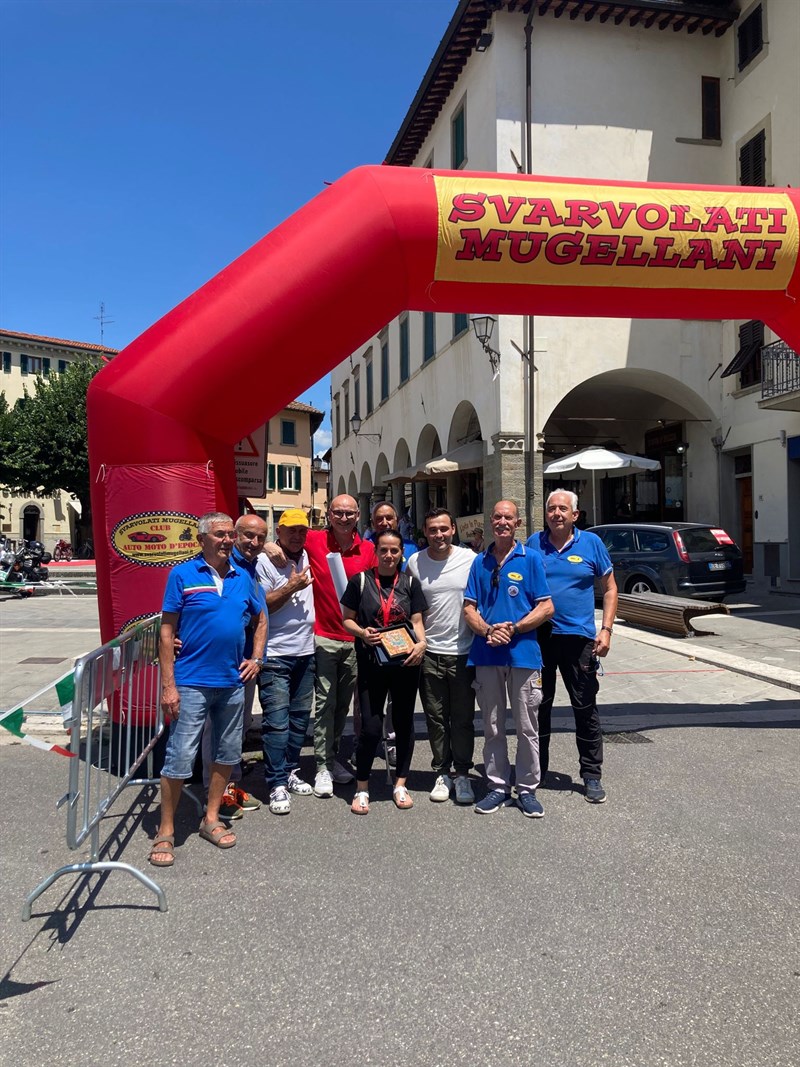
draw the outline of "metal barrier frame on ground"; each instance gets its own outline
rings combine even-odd
[[[166,729],[160,703],[160,672],[158,664],[160,614],[147,619],[119,637],[75,661],[75,694],[70,715],[63,724],[71,731],[68,792],[57,805],[67,804],[67,847],[76,851],[89,838],[90,846],[89,860],[61,867],[39,884],[26,898],[22,911],[22,921],[30,919],[33,902],[59,878],[71,874],[86,875],[117,870],[127,872],[157,896],[159,911],[167,912],[166,894],[154,880],[132,865],[112,860],[101,860],[100,824],[122,792],[129,787],[158,786],[160,780],[152,776],[152,750]],[[147,777],[136,777],[144,765]]]

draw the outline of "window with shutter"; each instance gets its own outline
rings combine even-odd
[[[762,50],[764,45],[763,34],[763,15],[762,6],[760,3],[740,24],[737,29],[738,63],[738,71],[744,70]]]
[[[423,356],[423,362],[433,358],[436,352],[435,325],[435,314],[431,312],[425,312],[423,318],[424,335]]]
[[[400,320],[399,326],[400,348],[400,373],[399,380],[401,385],[408,380],[410,373],[409,321],[407,315]]]
[[[453,315],[453,338],[456,338],[468,330],[469,326],[468,315],[463,313],[457,313]]]
[[[739,158],[740,184],[746,186],[766,186],[766,131],[762,129],[752,138],[740,147]]]
[[[11,352],[3,352],[3,372],[7,374],[11,372]]]
[[[722,372],[721,377],[728,377],[739,373],[739,387],[743,388],[761,381],[761,350],[764,345],[764,323],[755,319],[742,324],[739,330],[739,348],[733,360]]]

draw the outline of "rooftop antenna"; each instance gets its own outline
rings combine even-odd
[[[111,320],[106,317],[105,310],[105,304],[102,300],[99,305],[100,309],[100,313],[98,316],[94,316],[95,320],[100,321],[100,339],[101,347],[104,348],[104,329],[106,324],[111,324],[115,322],[115,320]]]

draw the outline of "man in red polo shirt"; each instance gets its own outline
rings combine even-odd
[[[327,558],[327,553],[340,553],[347,579],[378,564],[373,545],[361,539],[356,531],[359,512],[356,500],[347,494],[333,498],[328,511],[329,527],[325,530],[309,530],[305,545],[313,578],[315,621],[315,664],[316,668],[314,730],[314,745],[317,771],[314,784],[314,794],[318,797],[333,796],[333,783],[346,784],[354,777],[336,758],[356,683],[356,662],[354,642],[342,625],[342,610],[334,585]],[[265,547],[269,558],[280,563],[276,545],[270,544]]]

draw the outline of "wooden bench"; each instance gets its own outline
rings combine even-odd
[[[685,636],[706,635],[712,631],[698,629],[689,622],[699,616],[714,614],[730,614],[729,608],[725,604],[652,593],[635,593],[633,594],[620,594],[617,611],[617,618],[654,629]]]

